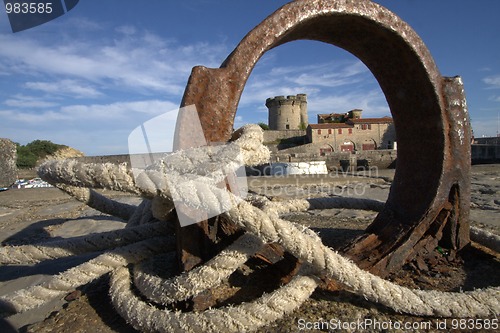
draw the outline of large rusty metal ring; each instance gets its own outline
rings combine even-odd
[[[266,51],[285,43],[302,39],[321,41],[343,48],[358,57],[371,71],[381,86],[393,115],[398,144],[397,170],[385,208],[367,230],[365,235],[345,251],[362,266],[382,275],[401,266],[415,248],[432,245],[428,236],[436,236],[434,242],[441,241],[459,249],[469,242],[468,233],[469,228],[468,219],[470,192],[470,132],[463,87],[460,78],[443,78],[424,43],[410,26],[386,8],[367,0],[347,1],[297,0],[282,7],[267,18],[248,34],[217,70],[199,66],[194,68],[186,88],[182,105],[196,104],[207,141],[221,141],[230,139],[237,106],[245,84],[256,63]],[[180,142],[190,131],[183,131],[181,122]]]

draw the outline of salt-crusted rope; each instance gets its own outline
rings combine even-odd
[[[199,293],[207,289],[218,285],[260,249],[263,244],[260,239],[250,234],[244,234],[215,257],[199,267],[167,280],[161,278],[155,274],[158,270],[157,264],[152,260],[145,261],[139,264],[134,266],[134,284],[144,296],[151,300],[162,304],[166,304],[186,299]],[[177,258],[171,256],[162,265],[172,265],[172,261]]]
[[[0,309],[9,312],[23,312],[35,308],[44,304],[54,298],[59,297],[79,286],[86,284],[99,277],[119,267],[125,266],[130,263],[138,262],[161,252],[175,249],[175,239],[172,237],[154,237],[147,240],[135,243],[104,253],[93,259],[53,277],[47,281],[6,295],[0,296]]]
[[[153,224],[142,225],[140,226],[93,234],[61,240],[46,242],[39,245],[31,245],[9,246],[0,247],[0,264],[4,265],[15,264],[32,264],[40,262],[44,260],[49,260],[87,253],[100,251],[142,241],[162,234],[166,234],[167,227],[165,222],[157,222]]]
[[[280,215],[293,212],[297,212],[318,209],[328,209],[339,208],[350,209],[367,210],[380,212],[383,208],[385,203],[381,201],[369,199],[342,197],[322,198],[295,199],[280,201],[273,201],[267,200],[263,197],[259,196],[255,196],[250,202],[264,211],[269,214]],[[500,253],[500,237],[486,230],[471,226],[470,233],[471,240],[484,246],[492,250]]]
[[[500,237],[486,230],[480,229],[476,227],[471,227],[470,230],[470,234],[471,240],[480,244],[492,250],[500,253]]]
[[[295,212],[319,209],[329,209],[338,208],[364,210],[377,211],[381,211],[385,204],[384,202],[370,199],[342,197],[320,198],[298,199],[294,199],[279,201],[271,201],[255,196],[250,201],[250,202],[264,211],[272,214],[276,214],[280,215]]]
[[[127,223],[126,228],[131,228],[136,226],[150,223],[154,222],[155,219],[153,218],[151,205],[152,207],[152,201],[148,199],[144,199],[130,218]]]
[[[291,282],[275,291],[249,303],[244,303],[234,307],[226,307],[215,309],[211,309],[201,312],[193,312],[185,313],[162,310],[148,304],[132,293],[130,287],[131,283],[129,273],[126,268],[119,268],[112,273],[110,292],[112,301],[118,313],[137,329],[141,331],[156,332],[197,332],[201,333],[212,332],[249,332],[270,323],[295,310],[310,296],[317,286],[317,281],[312,277],[297,275]]]
[[[351,291],[368,299],[385,305],[397,311],[417,315],[431,315],[447,317],[461,317],[494,315],[500,312],[500,288],[491,288],[461,293],[451,293],[431,291],[412,290],[395,284],[374,275],[359,268],[353,263],[298,229],[293,224],[278,218],[272,218],[261,210],[244,201],[235,208],[227,213],[230,219],[250,232],[256,235],[265,242],[278,242],[283,245],[285,249],[298,258],[310,264],[317,270],[318,274],[323,274],[338,281],[344,285]]]
[[[305,262],[310,263],[318,272],[339,281],[350,290],[371,300],[388,306],[399,312],[404,312],[408,314],[464,317],[479,315],[489,315],[500,312],[500,288],[492,288],[463,293],[447,293],[412,290],[391,283],[358,268],[355,264],[341,256],[325,246],[315,237],[298,229],[292,224],[277,217],[278,213],[268,213],[272,208],[279,212],[289,211],[294,207],[301,209],[315,206],[308,201],[292,202],[280,208],[278,201],[263,211],[244,201],[227,213],[228,217],[250,232],[256,235],[265,242],[280,242],[286,250]],[[231,195],[229,192],[211,185],[204,184],[212,188],[207,192],[202,193],[208,209],[218,209],[221,201],[226,200],[226,196]],[[180,187],[176,193],[187,202],[201,202],[198,191],[187,191]],[[315,202],[321,202],[323,207],[328,205],[329,198]],[[334,202],[338,198],[329,199]],[[375,208],[380,209],[378,203]],[[303,207],[298,207],[300,202]]]
[[[324,274],[344,284],[348,289],[373,301],[381,303],[392,308],[397,311],[418,315],[429,315],[462,317],[480,315],[490,315],[500,311],[500,289],[492,288],[464,293],[446,293],[412,290],[391,283],[358,268],[355,264],[339,255],[323,245],[317,237],[313,237],[299,230],[292,224],[277,217],[277,213],[269,213],[270,209],[261,210],[244,201],[227,213],[228,217],[250,232],[256,235],[265,242],[280,242],[286,250],[305,262],[309,263],[317,270],[318,274]],[[211,189],[202,192],[196,191],[200,185],[193,179],[190,188],[176,187],[176,194],[184,201],[196,207],[203,201],[206,209],[221,209],[221,203],[225,201],[235,202],[226,198],[233,195],[225,190],[203,182],[202,185]],[[282,211],[288,211],[293,207],[297,207],[298,201],[293,204],[289,204],[284,208],[277,208],[279,203],[274,203],[274,208],[277,212]],[[325,199],[317,202],[326,205],[329,199]],[[300,204],[313,206],[310,202],[302,201]],[[373,208],[380,209],[378,204]]]
[[[58,183],[54,185],[60,189],[69,194],[78,200],[95,209],[106,214],[118,217],[124,220],[129,220],[137,208],[136,206],[118,202],[103,195],[91,189],[83,187],[79,187]]]
[[[100,188],[128,192],[136,194],[141,194],[135,186],[134,178],[133,174],[125,162],[119,165],[110,163],[99,164],[78,162],[77,160],[67,159],[69,160],[51,161],[46,162],[39,167],[38,172],[41,178],[53,185],[56,184],[65,184],[79,187]]]
[[[137,193],[154,200],[145,200],[130,217],[128,227],[149,223],[153,219],[151,214],[160,219],[168,214],[173,193],[190,207],[206,210],[229,210],[225,216],[264,242],[279,242],[288,251],[303,261],[305,266],[314,268],[315,277],[297,276],[291,283],[251,303],[197,313],[180,313],[157,309],[143,301],[131,292],[129,272],[123,266],[131,262],[139,262],[160,251],[159,246],[169,241],[153,238],[126,246],[125,254],[117,250],[106,253],[86,263],[64,272],[50,281],[0,298],[4,304],[17,311],[23,311],[42,304],[49,298],[55,297],[114,269],[110,290],[113,302],[119,313],[140,330],[172,332],[249,331],[279,318],[285,313],[298,307],[315,290],[317,277],[330,277],[345,285],[347,289],[368,299],[388,306],[399,312],[420,315],[463,317],[495,315],[500,312],[500,287],[461,293],[413,290],[399,286],[359,269],[355,264],[325,246],[314,232],[307,228],[297,226],[280,218],[281,214],[301,210],[327,208],[354,208],[381,211],[383,203],[368,200],[341,198],[299,200],[277,202],[255,197],[249,198],[255,205],[239,200],[226,190],[216,186],[224,177],[226,172],[238,164],[232,160],[242,157],[244,164],[258,164],[268,157],[269,151],[261,145],[263,132],[255,127],[249,126],[238,132],[239,138],[231,145],[215,148],[198,148],[176,153],[169,161],[161,160],[134,179],[133,172],[124,165],[95,164],[83,164],[72,161],[47,163],[41,169],[42,177],[50,182],[79,186],[101,187]],[[155,289],[157,283],[152,276],[142,269],[143,278],[138,278],[137,284],[148,285],[147,280],[153,281],[143,292],[160,302],[167,302],[199,292],[206,276],[211,276],[213,286],[248,255],[230,247],[237,259],[233,263],[225,262],[223,253],[212,261],[213,268],[199,268],[196,274],[187,274],[184,280],[175,278],[163,287],[172,291],[174,296],[161,297],[162,289]],[[485,235],[494,243],[498,245],[498,239]],[[136,247],[148,248],[142,254]],[[194,293],[181,290],[193,287]],[[169,181],[175,184],[174,188],[168,186]],[[473,230],[474,237],[480,234]]]

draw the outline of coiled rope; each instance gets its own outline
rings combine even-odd
[[[125,165],[89,164],[71,161],[45,163],[39,170],[43,178],[99,209],[128,218],[127,228],[120,231],[44,245],[5,247],[0,250],[0,258],[4,264],[30,263],[90,251],[107,251],[95,258],[54,277],[48,282],[0,297],[1,306],[16,311],[26,311],[111,271],[110,294],[117,312],[138,330],[168,332],[241,332],[254,330],[269,323],[298,308],[311,294],[317,286],[320,278],[328,277],[339,282],[348,290],[369,300],[386,305],[396,311],[414,315],[449,317],[491,316],[500,313],[500,288],[495,287],[467,292],[445,292],[414,290],[397,285],[360,269],[352,262],[324,245],[318,235],[311,230],[279,218],[282,214],[313,209],[346,208],[380,211],[385,203],[367,199],[338,198],[297,199],[285,201],[272,201],[260,196],[249,196],[245,202],[217,184],[225,178],[225,174],[242,163],[249,165],[263,163],[269,159],[269,151],[262,144],[262,132],[258,126],[246,126],[238,132],[239,138],[226,146],[190,149],[161,160],[146,170],[139,170],[137,178]],[[163,305],[188,298],[221,283],[264,244],[276,241],[304,263],[300,272],[290,283],[249,303],[198,312],[183,313],[162,309]],[[169,224],[165,219],[173,208],[173,196],[191,208],[205,210],[221,210],[228,219],[244,229],[246,233],[210,261],[189,272],[166,278],[155,275],[153,256],[159,254],[166,255],[167,262],[174,260],[173,239],[162,226]],[[113,189],[140,194],[146,198],[135,210],[104,197],[90,200],[91,192],[80,190],[81,186]],[[471,227],[471,239],[498,251],[500,244],[499,237]],[[131,283],[137,287],[137,291],[131,291]]]

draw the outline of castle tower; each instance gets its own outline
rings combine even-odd
[[[352,119],[361,119],[362,117],[362,110],[360,109],[353,109],[348,112],[348,117]]]
[[[273,98],[268,98],[266,101],[266,105],[269,111],[268,116],[270,130],[291,130],[304,129],[308,126],[307,107],[307,98],[306,94],[299,94],[295,96],[291,95],[286,97],[282,96],[277,96]]]
[[[308,122],[307,103],[307,95],[305,94],[297,94],[297,98],[300,102],[300,111],[301,117],[300,121],[299,126],[302,129],[306,129],[309,123]]]

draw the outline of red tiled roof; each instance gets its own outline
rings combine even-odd
[[[345,116],[345,114],[337,113],[331,113],[329,114],[318,114],[319,117],[322,118],[336,117],[340,117]]]
[[[308,125],[312,128],[310,129],[325,129],[344,128],[352,128],[353,126],[352,124],[342,123],[323,123],[321,124],[310,124]]]
[[[369,118],[353,119],[349,119],[348,122],[352,122],[354,124],[364,123],[367,124],[386,123],[393,123],[393,119],[390,117],[384,117],[382,118]]]

